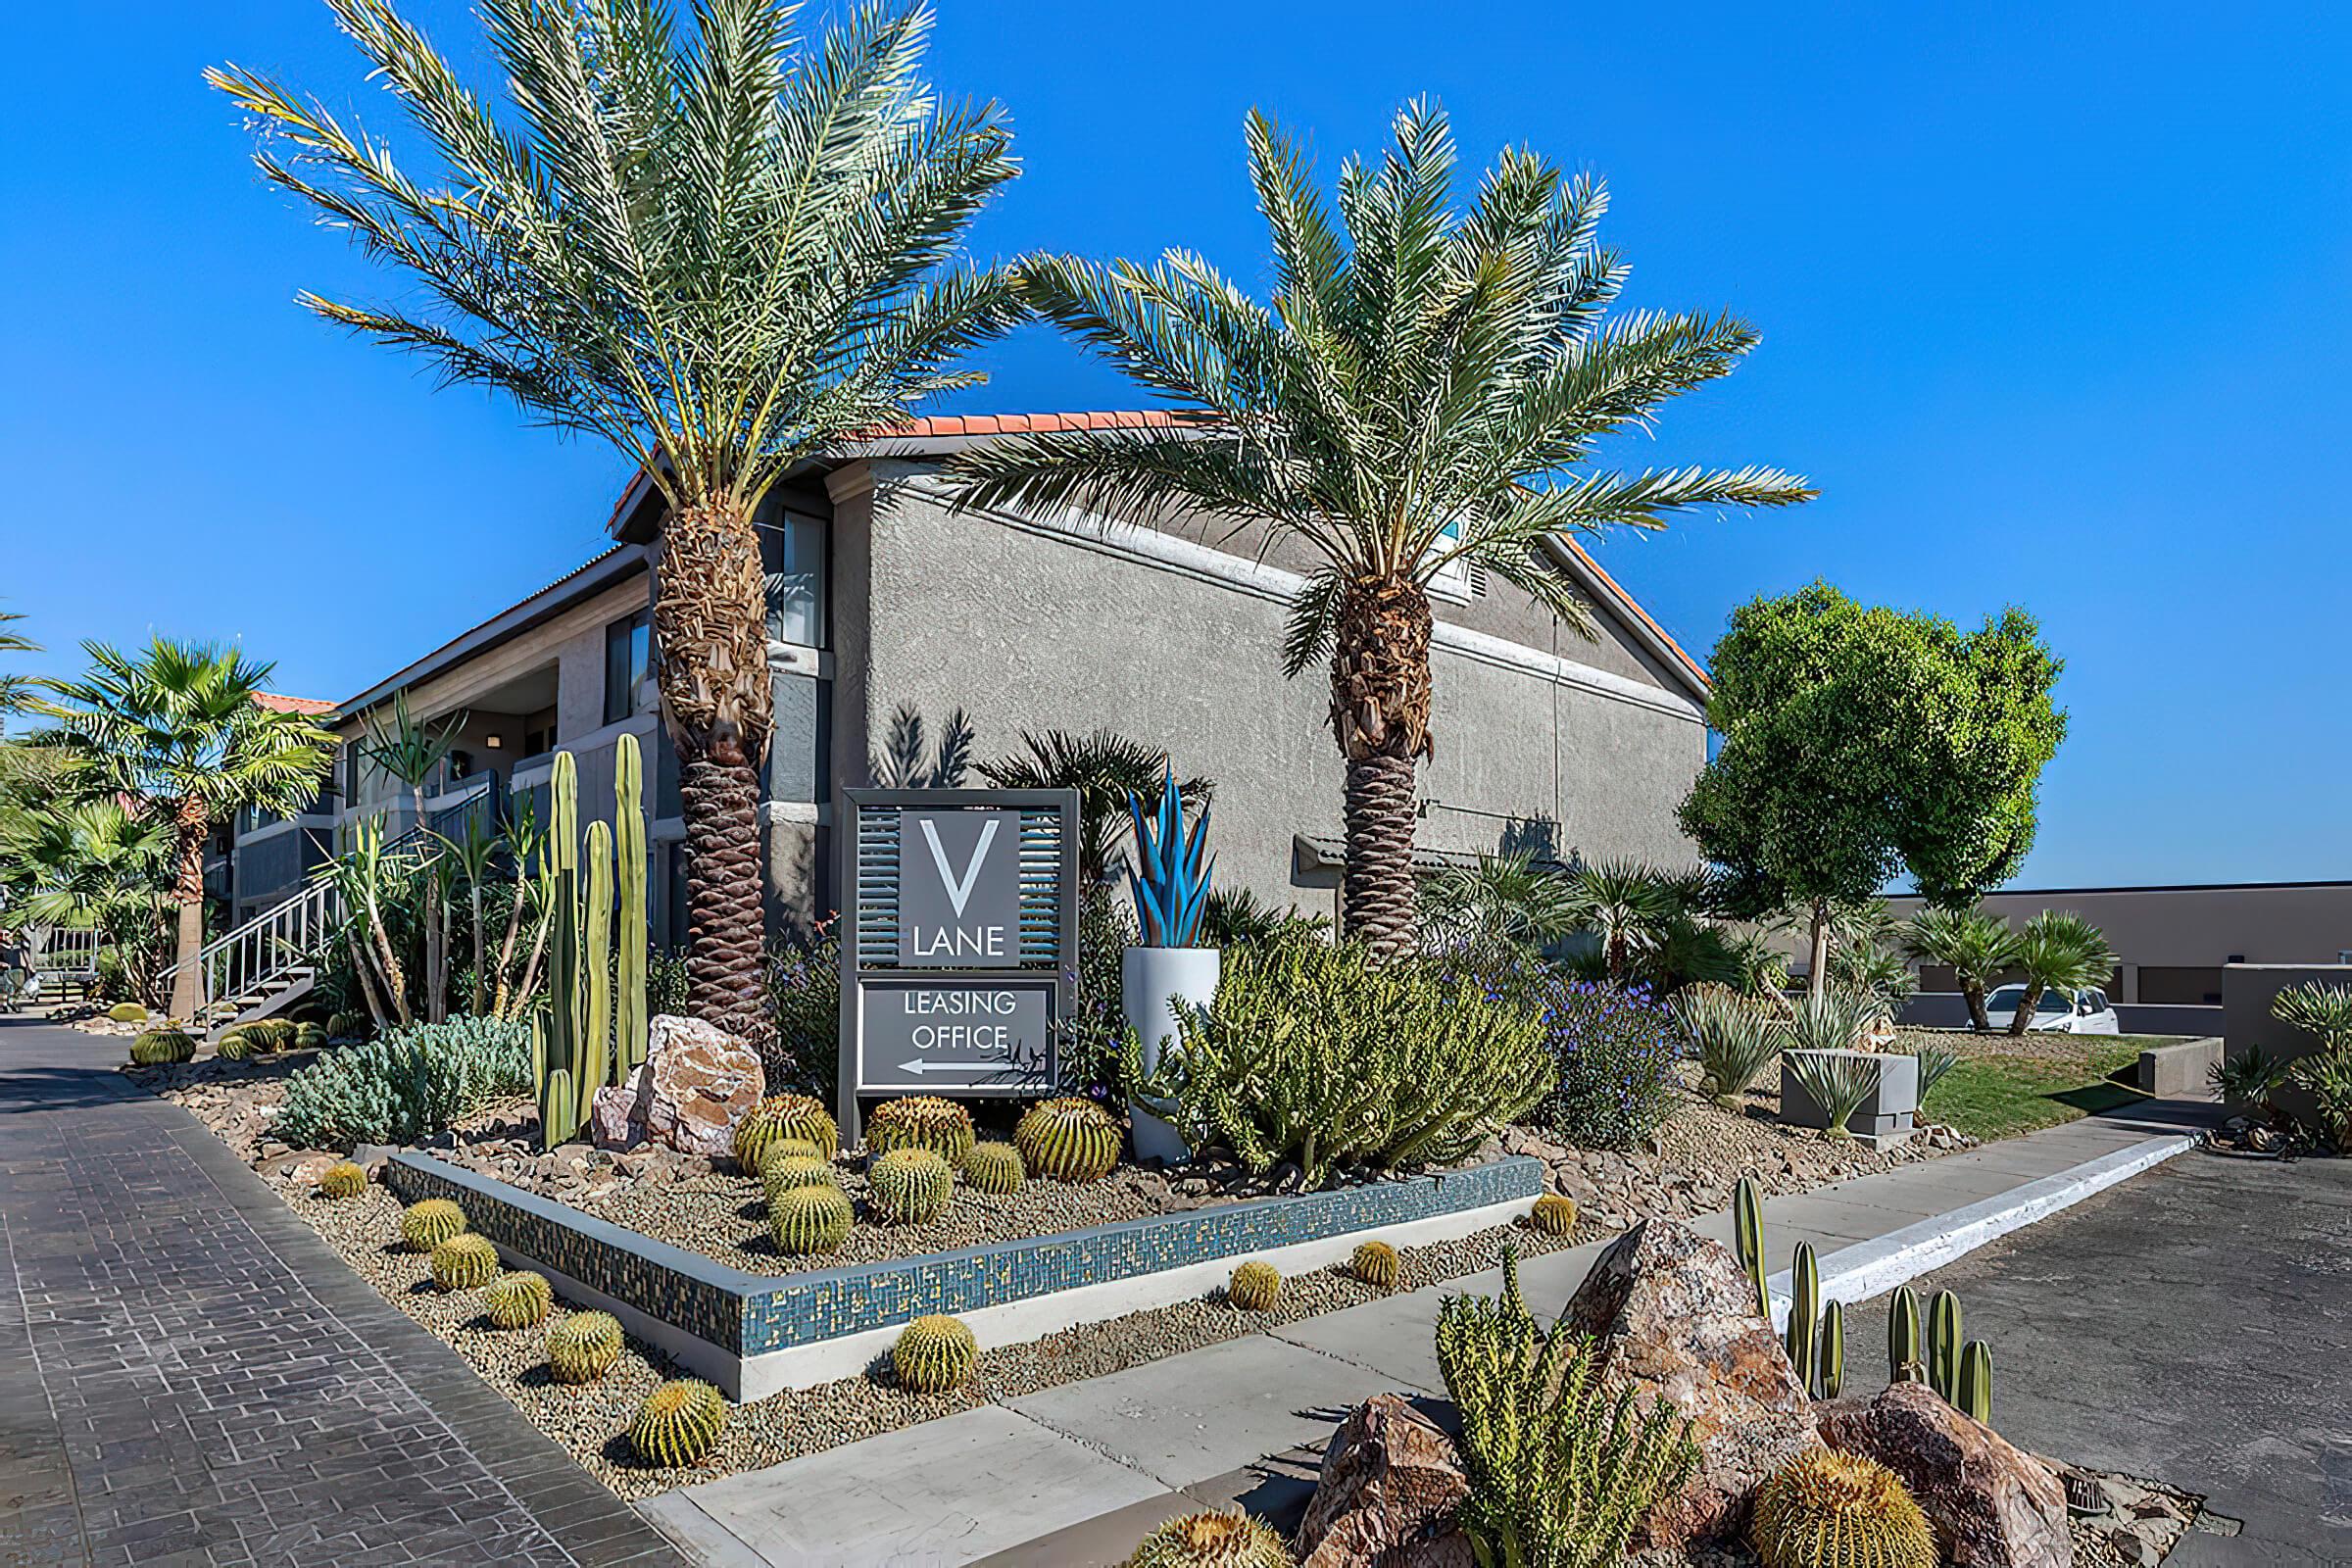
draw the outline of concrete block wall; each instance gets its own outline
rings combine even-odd
[[[2227,1056],[2233,1061],[2258,1048],[2278,1059],[2292,1061],[2319,1050],[2319,1042],[2312,1036],[2273,1017],[2272,1004],[2279,992],[2313,981],[2352,991],[2352,964],[2230,964],[2224,968],[2224,1032]],[[2309,1119],[2315,1109],[2310,1093],[2292,1085],[2278,1097],[2283,1107],[2298,1117]]]

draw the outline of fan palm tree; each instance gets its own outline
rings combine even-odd
[[[700,0],[683,25],[662,0],[480,0],[491,50],[509,85],[510,113],[496,114],[386,0],[326,0],[339,23],[427,144],[435,172],[416,179],[389,146],[261,75],[231,67],[207,75],[270,132],[256,155],[262,172],[422,288],[420,312],[303,297],[325,319],[425,359],[447,381],[489,385],[546,423],[607,439],[646,475],[665,503],[653,623],[664,718],[677,752],[687,841],[693,1009],[733,1032],[763,1039],[760,767],[773,725],[763,580],[755,513],[779,477],[846,434],[901,421],[917,397],[979,379],[949,368],[970,345],[1004,331],[1020,314],[1007,275],[952,264],[964,229],[991,193],[1016,172],[998,109],[940,106],[917,74],[931,15],[869,5],[805,51],[782,0]]]
[[[2004,920],[1982,911],[1928,907],[1911,919],[1903,933],[1904,948],[1916,958],[1949,967],[1966,1003],[1973,1027],[1982,1032],[1991,1029],[1984,1003],[1987,994],[2018,961],[2019,936]]]
[[[98,931],[100,941],[113,952],[135,996],[148,998],[161,946],[162,916],[171,900],[172,831],[171,823],[111,797],[37,807],[0,828],[0,886],[13,889],[12,918],[37,925]]]
[[[1418,101],[1396,115],[1394,146],[1376,166],[1350,159],[1339,176],[1335,222],[1298,149],[1257,113],[1246,122],[1250,172],[1272,241],[1273,306],[1259,303],[1190,251],[1170,251],[1152,266],[1039,256],[1022,263],[1023,299],[1175,407],[1168,423],[1019,437],[963,453],[953,475],[965,507],[1079,504],[1136,525],[1268,529],[1267,540],[1314,562],[1292,603],[1283,660],[1291,676],[1328,659],[1331,729],[1345,760],[1344,912],[1348,933],[1392,954],[1413,946],[1415,765],[1432,752],[1429,583],[1440,574],[1485,568],[1588,635],[1593,624],[1574,586],[1568,538],[1616,526],[1654,527],[1689,507],[1784,505],[1811,497],[1801,479],[1768,468],[1583,471],[1601,437],[1647,426],[1661,402],[1729,372],[1757,340],[1752,327],[1729,318],[1644,313],[1609,317],[1627,269],[1594,239],[1606,193],[1523,149],[1501,153],[1467,212],[1451,205],[1456,158],[1446,115]]]
[[[32,690],[32,682],[29,677],[8,673],[0,673],[0,719],[24,707]],[[8,623],[24,619],[20,613],[0,612],[0,654],[39,652],[40,646],[20,633],[8,629]],[[5,735],[5,728],[0,726],[0,737]]]
[[[2017,966],[2024,975],[2024,993],[2008,1027],[2011,1036],[2026,1034],[2043,991],[2053,989],[2070,993],[2108,983],[2118,961],[2099,929],[2079,915],[2060,910],[2045,910],[2030,919],[2018,934]]]
[[[1570,877],[1553,867],[1538,863],[1530,853],[1480,854],[1472,866],[1449,865],[1421,884],[1419,919],[1425,941],[1447,946],[1475,946],[1494,942],[1541,950],[1576,928],[1577,912],[1572,906]]]
[[[1056,729],[1019,733],[1020,751],[979,764],[977,771],[993,787],[1006,789],[1072,789],[1079,795],[1080,828],[1080,887],[1091,890],[1113,878],[1122,836],[1128,832],[1130,796],[1155,801],[1164,780],[1172,775],[1167,752],[1103,728],[1083,736]],[[1196,776],[1178,784],[1179,797],[1189,812],[1209,803],[1214,790],[1210,780]]]
[[[1622,858],[1582,863],[1569,875],[1568,906],[1576,926],[1595,936],[1610,980],[1624,983],[1642,953],[1654,941],[1660,927],[1681,908],[1673,883],[1645,864]]]
[[[246,808],[290,816],[311,802],[332,765],[336,738],[308,715],[265,708],[257,701],[274,666],[233,650],[158,638],[134,656],[99,642],[81,645],[93,667],[80,679],[57,681],[30,705],[55,725],[44,741],[61,750],[69,775],[85,795],[109,795],[146,803],[169,823],[172,834],[172,898],[178,906],[171,1016],[193,1020],[203,1000],[195,958],[203,944],[204,854],[214,824]]]

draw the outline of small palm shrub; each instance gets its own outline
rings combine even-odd
[[[1738,1109],[1742,1097],[1782,1049],[1786,1034],[1785,1024],[1759,1000],[1721,985],[1703,984],[1689,986],[1675,998],[1671,1008],[1684,1037],[1701,1068],[1701,1091],[1726,1109]]]
[[[856,1218],[850,1199],[835,1185],[816,1185],[796,1188],[772,1194],[769,1202],[770,1234],[779,1251],[796,1256],[834,1252],[846,1242]]]
[[[2257,1046],[2208,1066],[2209,1083],[2228,1104],[2242,1109],[2269,1108],[2276,1094],[2290,1080],[2292,1065]]]
[[[417,1024],[390,1031],[366,1044],[329,1054],[292,1073],[274,1134],[293,1146],[349,1148],[361,1142],[411,1144],[439,1133],[488,1105],[532,1089],[529,1031],[522,1022],[460,1016],[439,1024]]]
[[[962,1161],[962,1172],[967,1185],[978,1192],[998,1196],[1007,1196],[1018,1192],[1026,1181],[1026,1172],[1019,1150],[1012,1144],[997,1142],[977,1143]]]
[[[360,1196],[368,1186],[368,1175],[364,1167],[352,1161],[344,1160],[330,1165],[321,1172],[317,1182],[317,1189],[320,1196],[333,1200],[344,1200]]]
[[[1233,1304],[1245,1310],[1255,1311],[1271,1310],[1279,1302],[1284,1283],[1281,1274],[1272,1264],[1259,1260],[1250,1260],[1238,1265],[1230,1278],[1227,1295]]]
[[[2293,1080],[2314,1095],[2320,1135],[2338,1154],[2352,1154],[2352,1046],[2341,1046],[2299,1060],[2292,1070]]]
[[[976,1339],[969,1327],[952,1315],[936,1314],[919,1317],[910,1322],[894,1343],[891,1361],[901,1384],[911,1391],[923,1394],[945,1393],[960,1386],[968,1379],[977,1356]]]
[[[777,1144],[797,1140],[809,1144],[812,1152],[830,1159],[839,1150],[838,1128],[832,1116],[814,1097],[795,1094],[769,1096],[741,1119],[734,1130],[732,1152],[740,1169],[756,1172]]]
[[[1125,1568],[1294,1568],[1295,1561],[1280,1534],[1262,1522],[1239,1510],[1233,1512],[1209,1511],[1181,1516],[1161,1524],[1145,1537],[1126,1561]]]
[[[538,1325],[549,1316],[553,1306],[553,1291],[544,1276],[532,1271],[513,1271],[501,1275],[483,1290],[483,1298],[488,1316],[495,1327],[504,1330],[514,1330]]]
[[[1575,1199],[1559,1194],[1544,1194],[1535,1201],[1528,1217],[1532,1228],[1544,1234],[1553,1236],[1568,1236],[1574,1232],[1579,1212]]]
[[[198,1049],[196,1039],[182,1031],[168,1028],[144,1032],[134,1039],[129,1049],[129,1059],[136,1065],[175,1064],[192,1060]]]
[[[664,1383],[646,1397],[630,1426],[630,1444],[644,1463],[665,1467],[679,1467],[695,1463],[710,1451],[723,1432],[726,1419],[726,1401],[712,1386],[698,1380],[684,1379]]]
[[[928,1149],[941,1155],[951,1167],[959,1166],[974,1145],[975,1134],[970,1113],[963,1105],[934,1096],[912,1096],[887,1102],[877,1106],[867,1124],[865,1136],[868,1149],[879,1153],[905,1148]]]
[[[1387,1291],[1395,1288],[1399,1272],[1399,1257],[1393,1246],[1379,1241],[1368,1241],[1358,1246],[1351,1256],[1348,1270],[1354,1277],[1378,1290]]]
[[[496,1248],[489,1240],[475,1233],[464,1232],[439,1243],[431,1250],[429,1267],[435,1284],[444,1291],[473,1290],[488,1284],[497,1277],[501,1263]]]
[[[469,1225],[461,1207],[453,1200],[442,1199],[425,1199],[410,1205],[403,1211],[399,1225],[402,1240],[410,1251],[429,1253],[442,1243],[466,1231]]]
[[[945,1211],[953,1196],[954,1172],[946,1160],[930,1149],[903,1148],[873,1157],[868,1168],[869,1200],[877,1217],[885,1224],[926,1224]]]
[[[1115,1165],[1121,1147],[1121,1132],[1116,1118],[1095,1102],[1077,1097],[1045,1101],[1027,1111],[1016,1125],[1013,1143],[1027,1172],[1040,1177],[1064,1182],[1091,1182],[1106,1176]]]
[[[1768,1480],[1757,1495],[1748,1536],[1765,1568],[1827,1568],[1842,1564],[1867,1564],[1879,1568],[1935,1568],[1942,1561],[1924,1512],[1891,1470],[1868,1457],[1823,1448],[1808,1449]]]
[[[552,1323],[546,1333],[546,1348],[551,1371],[558,1381],[575,1385],[596,1382],[617,1362],[625,1341],[617,1319],[602,1311],[573,1312]]]
[[[149,1016],[148,1009],[142,1004],[135,1002],[124,1002],[114,1004],[108,1011],[107,1018],[116,1023],[144,1022]]]

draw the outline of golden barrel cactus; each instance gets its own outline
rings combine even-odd
[[[345,1200],[359,1196],[365,1192],[368,1184],[368,1175],[364,1167],[350,1160],[342,1160],[328,1166],[318,1175],[316,1188],[320,1196],[332,1200]]]
[[[465,1213],[456,1202],[445,1199],[427,1199],[409,1205],[403,1212],[399,1223],[402,1241],[411,1251],[428,1253],[443,1243],[467,1230],[468,1226]]]
[[[851,1200],[837,1186],[821,1184],[771,1191],[769,1201],[770,1233],[778,1251],[795,1256],[836,1252],[847,1240],[856,1217]]]
[[[483,1289],[483,1298],[487,1313],[495,1328],[513,1330],[538,1325],[549,1316],[553,1305],[552,1288],[544,1276],[532,1271],[514,1271],[503,1275]]]
[[[1864,1456],[1818,1448],[1808,1450],[1768,1480],[1758,1494],[1749,1529],[1749,1540],[1766,1568],[1936,1568],[1941,1560],[1923,1511],[1891,1470]]]
[[[726,1402],[713,1386],[691,1378],[663,1383],[646,1397],[630,1427],[631,1445],[645,1463],[668,1468],[694,1464],[710,1451],[722,1434],[726,1419]]]
[[[1578,1205],[1572,1198],[1555,1194],[1545,1194],[1536,1200],[1529,1214],[1529,1225],[1544,1235],[1566,1237],[1574,1231],[1579,1212]]]
[[[574,1385],[594,1382],[604,1376],[618,1360],[625,1341],[617,1319],[603,1311],[573,1312],[552,1323],[546,1333],[546,1348],[550,1369],[558,1381]]]
[[[1399,1261],[1396,1249],[1381,1241],[1367,1241],[1356,1248],[1350,1259],[1349,1272],[1362,1282],[1382,1291],[1394,1290],[1398,1277]]]
[[[927,1149],[939,1154],[951,1167],[958,1166],[974,1146],[975,1134],[970,1114],[964,1106],[935,1096],[915,1096],[890,1101],[877,1107],[866,1125],[867,1148],[877,1153],[907,1148]]]
[[[876,1215],[886,1224],[927,1224],[945,1211],[953,1196],[954,1172],[948,1162],[933,1150],[909,1147],[894,1150],[873,1158],[868,1168],[869,1200]]]
[[[994,1196],[1008,1196],[1018,1192],[1026,1181],[1026,1170],[1019,1152],[1013,1145],[1000,1142],[979,1143],[963,1157],[962,1170],[966,1184],[976,1191]]]
[[[935,1314],[916,1318],[906,1327],[893,1346],[892,1363],[902,1385],[913,1392],[925,1394],[943,1393],[961,1386],[969,1376],[976,1358],[976,1340],[971,1330],[955,1316]]]
[[[1146,1537],[1126,1562],[1125,1568],[1294,1568],[1294,1559],[1280,1535],[1273,1529],[1244,1512],[1209,1511],[1181,1516],[1162,1524]]]
[[[1065,1098],[1043,1102],[1024,1114],[1017,1125],[1013,1141],[1029,1174],[1069,1183],[1101,1180],[1116,1165],[1123,1138],[1116,1118],[1092,1100]]]
[[[1283,1287],[1283,1278],[1274,1266],[1261,1260],[1242,1262],[1234,1271],[1229,1282],[1228,1298],[1236,1306],[1252,1311],[1270,1310],[1279,1302]]]

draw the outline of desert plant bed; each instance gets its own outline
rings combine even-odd
[[[2143,1101],[2148,1097],[2116,1076],[2132,1068],[2142,1051],[2178,1044],[2187,1036],[2083,1035],[2033,1030],[2022,1036],[1956,1030],[1906,1029],[1899,1031],[1898,1049],[1932,1046],[1955,1053],[1959,1060],[1928,1096],[1924,1114],[1983,1141],[2016,1136]]]

